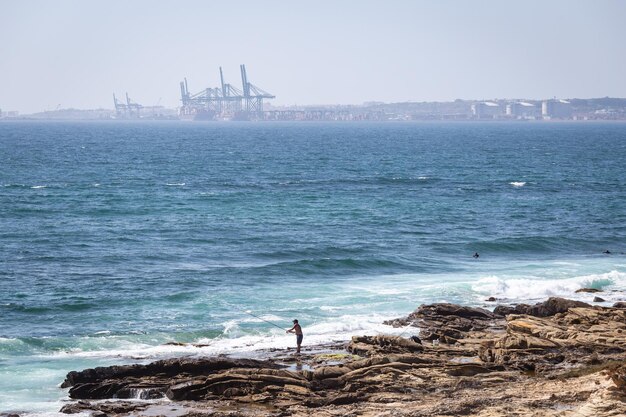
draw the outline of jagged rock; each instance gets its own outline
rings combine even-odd
[[[446,303],[435,303],[437,304],[422,305],[415,311],[405,318],[386,321],[383,323],[397,327],[401,327],[411,325],[418,327],[423,327],[417,325],[424,321],[457,321],[457,328],[468,330],[472,327],[473,320],[489,319],[488,320],[496,318],[496,315],[487,310],[480,308],[469,307]]]
[[[525,304],[521,304],[516,306],[500,305],[495,307],[493,313],[497,315],[502,317],[506,316],[510,314],[523,314],[522,309],[523,308],[530,308],[530,305]]]
[[[572,307],[592,307],[588,304],[583,302],[556,297],[550,297],[547,301],[535,304],[536,305],[520,304],[512,307],[508,306],[497,306],[494,310],[494,314],[501,316],[506,316],[512,314],[524,314],[539,317],[546,317],[565,312]]]
[[[82,413],[88,411],[92,412],[91,417],[98,413],[101,415],[111,415],[127,413],[143,410],[148,407],[148,403],[122,401],[106,402],[91,402],[80,400],[74,403],[64,405],[60,411],[61,413],[70,414]]]
[[[419,343],[417,343],[411,339],[406,339],[401,337],[395,336],[377,335],[379,336],[353,336],[351,341],[347,348],[352,353],[364,356],[371,356],[383,353],[387,354],[394,353],[411,353],[423,351],[424,347]]]
[[[577,290],[576,289],[575,293],[593,293],[602,292],[601,290],[593,288],[582,288]]]
[[[82,412],[86,410],[90,410],[91,408],[91,403],[84,401],[81,400],[74,403],[64,405],[60,410],[61,413],[69,414],[73,414]]]
[[[420,317],[431,317],[454,316],[464,318],[480,318],[491,319],[495,318],[494,314],[485,309],[463,306],[447,303],[435,303],[437,304],[424,305],[420,306],[416,312]]]
[[[171,385],[168,389],[166,393],[167,398],[174,401],[187,400],[197,399],[203,397],[207,392],[202,390],[205,386],[206,378],[189,380],[177,384]],[[202,395],[198,395],[198,391],[202,393]]]
[[[616,302],[613,306],[613,308],[626,309],[626,302]]]
[[[597,297],[594,297],[593,302],[605,302],[605,300],[603,298],[599,297],[595,296]]]
[[[499,320],[498,316],[487,310],[480,308],[468,307],[445,303],[435,303],[437,304],[422,305],[415,311],[405,318],[395,319],[385,323],[398,327],[410,325],[420,328],[420,339],[428,341],[438,341],[449,345],[456,344],[462,339],[466,339],[471,332],[480,331],[485,329],[494,325],[494,320]]]
[[[298,386],[308,392],[309,382],[303,375],[284,370],[272,369],[232,369],[208,376],[204,379],[194,379],[170,386],[166,394],[170,400],[199,400],[212,395],[218,395],[227,397],[257,394],[269,391],[276,386],[280,389],[286,386]]]
[[[103,381],[109,379],[119,379],[129,377],[143,377],[159,375],[164,376],[173,376],[182,374],[197,375],[204,375],[213,372],[234,367],[243,368],[255,368],[259,367],[270,368],[277,368],[275,364],[267,361],[263,361],[248,359],[239,359],[221,358],[198,359],[190,359],[180,358],[157,361],[146,365],[137,364],[133,365],[102,367],[84,370],[79,372],[73,371],[68,373],[61,387],[66,388],[73,386],[79,383],[91,383]]]
[[[576,307],[592,307],[588,304],[580,301],[570,300],[558,297],[550,297],[547,301],[540,303],[534,305],[527,314],[538,317],[545,317],[552,316],[558,313],[565,313],[570,309]]]
[[[513,368],[529,370],[554,370],[556,364],[566,364],[576,363],[593,353],[599,362],[598,355],[613,355],[618,354],[626,356],[626,312],[621,310],[577,307],[572,307],[567,312],[548,317],[536,317],[525,315],[507,315],[507,333],[500,339],[481,347],[479,354],[482,360],[506,365]]]
[[[70,387],[69,396],[74,399],[88,399],[129,398],[148,399],[161,398],[167,394],[171,385],[179,385],[192,377],[200,375],[209,376],[214,373],[234,368],[245,369],[276,369],[277,365],[271,362],[245,359],[210,358],[212,359],[178,359],[153,362],[147,365],[135,365],[104,367],[86,370],[79,372],[70,372],[62,386]],[[207,392],[200,393],[190,391],[185,395],[197,397]]]

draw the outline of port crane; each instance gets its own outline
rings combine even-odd
[[[190,93],[186,77],[180,84],[182,106],[180,114],[193,116],[206,119],[225,118],[244,120],[263,118],[263,100],[275,98],[275,96],[261,89],[248,81],[245,65],[240,65],[242,90],[231,84],[225,82],[222,67],[219,68],[220,78],[220,87],[207,88],[197,93]]]

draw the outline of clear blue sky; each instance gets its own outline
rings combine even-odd
[[[616,0],[486,0],[308,1],[142,1],[0,0],[0,109],[33,112],[46,109],[112,107],[111,93],[128,93],[143,105],[177,106],[179,98],[178,82],[186,75],[192,92],[219,84],[218,66],[223,66],[227,81],[240,86],[239,64],[246,63],[250,81],[277,96],[274,104],[304,104],[361,103],[365,101],[422,101],[495,98],[594,97],[611,96],[626,97],[626,1]]]

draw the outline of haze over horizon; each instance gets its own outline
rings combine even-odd
[[[397,1],[392,4],[375,1],[322,1],[311,4],[278,1],[186,2],[182,5],[160,2],[0,0],[0,109],[29,113],[60,108],[112,108],[112,93],[128,94],[143,105],[179,106],[178,82],[187,77],[191,92],[219,85],[218,67],[222,66],[227,83],[240,86],[239,64],[246,64],[250,81],[278,97],[271,104],[357,104],[368,101],[447,101],[457,99],[580,97],[626,97],[626,25],[626,1],[483,1],[479,3],[456,1]]]

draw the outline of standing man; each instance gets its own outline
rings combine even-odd
[[[303,335],[301,327],[299,324],[297,319],[294,319],[293,322],[294,325],[291,329],[287,330],[287,333],[295,333],[297,337],[297,349],[296,353],[300,354],[302,339],[303,341]]]

